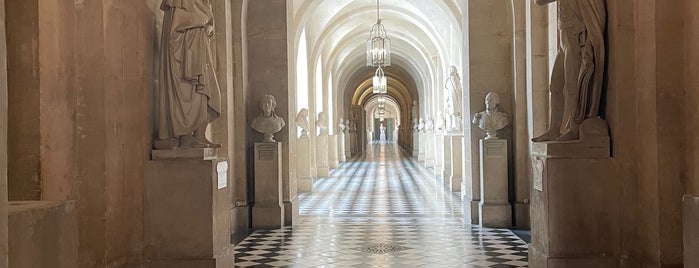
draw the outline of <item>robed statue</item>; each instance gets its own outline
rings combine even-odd
[[[156,127],[157,137],[154,143],[155,149],[198,148],[216,148],[221,146],[208,140],[205,134],[208,125],[220,116],[220,92],[213,64],[210,41],[214,33],[212,5],[208,0],[162,0],[161,9],[165,12],[163,22],[159,64],[159,80],[156,99]]]
[[[537,4],[542,5],[554,2],[558,3],[558,30],[559,34],[558,53],[556,57],[551,78],[550,91],[550,120],[549,129],[542,135],[533,139],[533,141],[566,141],[579,139],[580,126],[585,119],[597,118],[599,115],[605,67],[605,49],[606,5],[606,0],[536,0]]]

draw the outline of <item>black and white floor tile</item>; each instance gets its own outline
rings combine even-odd
[[[412,159],[404,155],[390,144],[372,144],[366,156],[351,162],[344,163],[327,178],[323,178],[314,184],[314,193],[300,195],[300,206],[301,220],[299,224],[276,230],[257,230],[235,247],[235,267],[527,267],[527,244],[507,229],[487,229],[463,224],[460,199],[456,194],[445,191],[444,186],[431,176]]]

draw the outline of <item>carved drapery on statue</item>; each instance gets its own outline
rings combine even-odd
[[[155,143],[155,149],[196,148],[213,148],[221,146],[208,140],[205,136],[206,129],[209,123],[220,117],[220,91],[213,64],[210,39],[213,35],[213,14],[209,0],[163,0],[160,8],[165,12],[162,31],[159,66],[159,81],[156,106],[157,111],[156,124],[157,137]]]
[[[460,77],[455,66],[451,66],[449,76],[445,83],[445,91],[444,98],[445,104],[446,126],[447,130],[452,131],[460,130],[462,126],[460,126],[462,110],[462,97],[463,91]]]
[[[583,121],[599,117],[605,66],[605,53],[606,5],[604,0],[558,0],[558,14],[559,47],[551,78],[550,119],[549,130],[532,141],[550,141],[554,140],[563,141],[579,139],[579,128]],[[542,5],[557,1],[557,0],[536,0],[537,4]]]

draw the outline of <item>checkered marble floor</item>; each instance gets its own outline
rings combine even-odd
[[[445,190],[443,185],[410,158],[388,143],[375,143],[370,146],[365,156],[343,164],[326,178],[321,179],[314,184],[314,193],[300,195],[300,209],[301,219],[299,224],[276,230],[257,230],[235,247],[235,267],[527,267],[527,244],[508,230],[483,228],[463,224],[460,199],[457,195]]]

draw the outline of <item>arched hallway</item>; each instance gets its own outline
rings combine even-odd
[[[281,229],[256,231],[236,246],[235,266],[309,267],[314,266],[361,267],[527,267],[527,244],[507,229],[492,229],[464,224],[462,215],[463,211],[460,196],[450,191],[428,170],[396,145],[386,142],[371,142],[367,148],[367,152],[361,156],[342,164],[326,178],[317,179],[313,192],[300,195],[300,219],[297,224]]]

